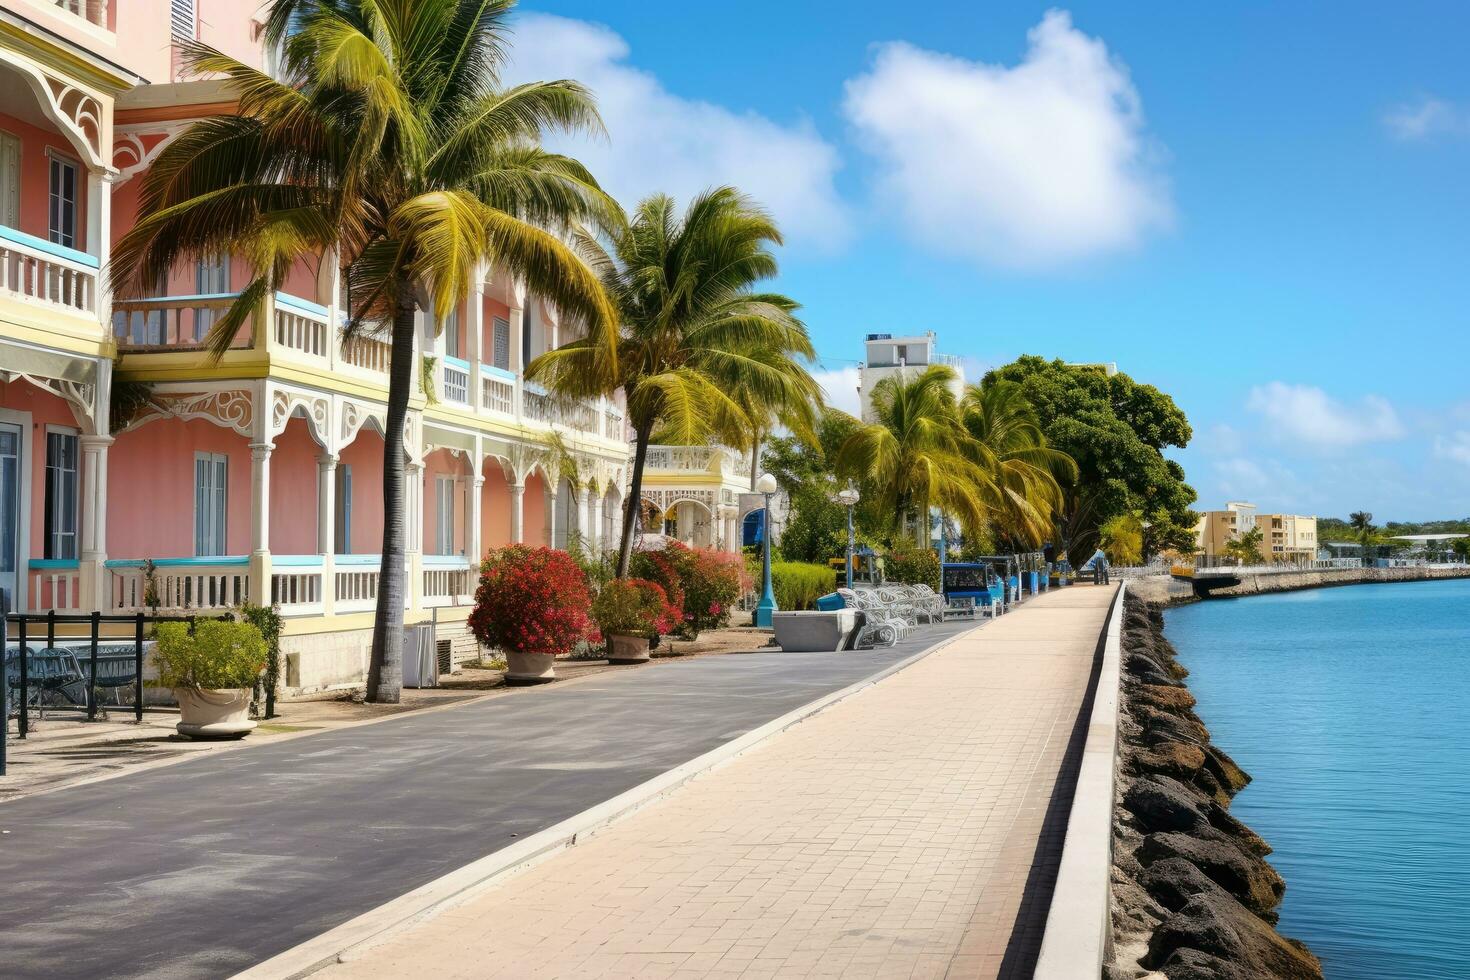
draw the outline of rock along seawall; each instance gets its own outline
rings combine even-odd
[[[1113,958],[1106,972],[1107,980],[1162,976],[1172,980],[1322,979],[1321,963],[1302,943],[1281,936],[1274,927],[1286,884],[1266,859],[1270,845],[1229,813],[1230,801],[1251,779],[1227,755],[1211,744],[1209,733],[1193,709],[1195,700],[1183,683],[1187,673],[1163,633],[1162,605],[1134,598],[1131,583],[1123,618],[1118,781],[1115,798],[1112,882]]]

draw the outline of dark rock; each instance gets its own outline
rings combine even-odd
[[[1172,857],[1158,860],[1149,865],[1139,877],[1138,881],[1151,898],[1170,913],[1179,911],[1196,895],[1215,892],[1227,894],[1221,887],[1196,866],[1183,858]]]
[[[1166,776],[1147,775],[1136,780],[1124,791],[1122,805],[1135,815],[1143,829],[1151,833],[1173,831],[1193,832],[1210,823],[1204,808],[1207,804],[1198,793],[1177,780]]]
[[[1161,741],[1149,749],[1141,750],[1133,754],[1132,763],[1139,771],[1157,773],[1189,779],[1199,772],[1204,763],[1205,753],[1200,746],[1183,742]]]
[[[1206,839],[1175,832],[1153,834],[1146,838],[1138,853],[1141,862],[1148,868],[1159,861],[1177,857],[1189,862],[1253,912],[1260,914],[1271,912],[1279,905],[1285,890],[1285,883],[1275,869],[1259,857],[1247,852],[1221,835]]]
[[[1258,856],[1265,856],[1272,852],[1271,846],[1253,830],[1231,815],[1224,807],[1217,805],[1207,809],[1207,816],[1211,826],[1233,839],[1247,851]]]
[[[1220,783],[1229,790],[1232,796],[1250,783],[1252,777],[1242,769],[1225,753],[1213,745],[1206,747],[1207,765]]]
[[[1145,741],[1151,744],[1162,739],[1205,745],[1209,740],[1209,731],[1195,719],[1162,710],[1147,704],[1130,705],[1130,711],[1134,719],[1143,728]]]
[[[1227,895],[1216,893],[1201,893],[1191,898],[1182,909],[1164,921],[1152,936],[1144,965],[1157,970],[1173,960],[1179,972],[1163,971],[1172,980],[1193,977],[1212,977],[1209,973],[1190,974],[1191,959],[1180,951],[1193,951],[1229,964],[1242,973],[1224,973],[1224,977],[1275,978],[1282,980],[1322,980],[1321,965],[1310,952],[1278,935],[1271,926]],[[1220,968],[1207,961],[1193,959],[1194,969]]]
[[[1159,970],[1170,980],[1259,980],[1256,975],[1237,965],[1197,950],[1179,949],[1172,954]]]
[[[1202,792],[1218,805],[1224,808],[1230,804],[1232,797],[1228,789],[1221,784],[1211,771],[1203,767],[1192,775],[1192,783]]]

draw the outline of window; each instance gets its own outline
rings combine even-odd
[[[197,39],[197,24],[195,0],[171,0],[170,4],[171,14],[171,33],[174,41],[192,41]]]
[[[225,294],[229,293],[230,268],[228,255],[198,260],[196,264],[195,289],[197,295],[206,296]],[[220,311],[208,308],[197,308],[195,312],[195,341],[203,341]]]
[[[19,139],[11,133],[0,131],[0,224],[13,228],[19,228],[19,194],[21,145]]]
[[[46,459],[43,557],[47,559],[75,559],[79,557],[77,547],[78,505],[78,436],[74,433],[62,431],[48,431],[46,435]]]
[[[524,370],[525,366],[534,355],[532,354],[533,314],[532,307],[528,305],[523,311],[521,359],[521,363],[517,366],[517,370]]]
[[[223,454],[195,453],[195,555],[200,557],[226,554],[226,519],[228,460]]]
[[[339,554],[351,554],[352,490],[351,465],[339,464],[336,470],[334,553]]]
[[[436,555],[451,555],[456,553],[454,541],[454,518],[456,483],[455,478],[451,476],[437,476],[436,481]]]
[[[445,344],[445,350],[447,357],[462,358],[461,347],[461,341],[459,331],[458,313],[457,309],[451,311],[446,318],[443,325]]]
[[[497,317],[492,320],[492,362],[494,366],[503,370],[510,370],[509,355],[509,341],[510,325],[507,319]]]
[[[77,164],[52,153],[50,161],[49,222],[48,233],[49,241],[70,248],[75,247],[76,218]]]

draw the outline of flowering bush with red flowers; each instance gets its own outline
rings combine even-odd
[[[481,643],[506,651],[565,654],[573,651],[581,641],[592,639],[594,631],[589,615],[591,600],[585,573],[568,553],[550,548],[513,545],[492,551],[483,561],[474,607],[467,623]]]
[[[732,608],[749,585],[741,556],[712,549],[692,549],[678,542],[671,542],[661,551],[642,552],[634,556],[632,571],[663,586],[671,602],[681,607],[684,613],[682,634],[689,636],[727,624]]]
[[[656,583],[645,579],[614,579],[604,585],[593,600],[592,615],[602,633],[606,635],[645,636],[650,637],[671,632],[683,621],[682,610],[669,603],[664,589]]]

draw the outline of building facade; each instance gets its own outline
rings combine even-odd
[[[1207,511],[1201,512],[1196,531],[1196,545],[1200,554],[1213,558],[1223,555],[1229,542],[1250,531],[1255,525],[1256,507],[1252,503],[1228,502],[1224,510]]]
[[[1208,558],[1224,557],[1228,543],[1258,527],[1262,535],[1260,549],[1262,557],[1268,561],[1310,560],[1317,557],[1320,544],[1317,537],[1317,517],[1283,514],[1259,514],[1255,505],[1244,502],[1229,502],[1225,510],[1201,512],[1196,532],[1196,541],[1200,554]]]
[[[922,335],[897,336],[877,333],[867,335],[865,342],[865,357],[860,369],[859,395],[861,418],[866,422],[873,421],[872,394],[877,384],[886,378],[902,374],[914,376],[932,365],[944,365],[954,369],[956,376],[953,387],[957,399],[962,396],[965,380],[959,358],[939,353],[936,348],[936,334],[930,332]]]
[[[142,174],[192,120],[232,109],[228,91],[217,81],[179,81],[178,40],[198,38],[267,71],[272,68],[256,7],[223,0],[0,0],[0,300],[0,587],[15,610],[208,611],[247,601],[281,607],[290,691],[312,691],[361,680],[368,656],[384,514],[381,489],[389,346],[372,332],[345,340],[340,268],[332,254],[301,263],[225,356],[213,362],[199,343],[248,278],[244,261],[199,262],[173,270],[152,298],[113,302],[104,275],[112,244],[136,222]],[[566,405],[523,377],[533,357],[572,338],[555,309],[496,268],[484,267],[467,298],[442,324],[422,316],[415,351],[432,367],[425,389],[411,398],[407,431],[407,623],[434,621],[445,638],[462,636],[478,555],[512,541],[565,546],[574,534],[595,548],[614,541],[620,530],[629,453],[621,405],[614,399]]]

